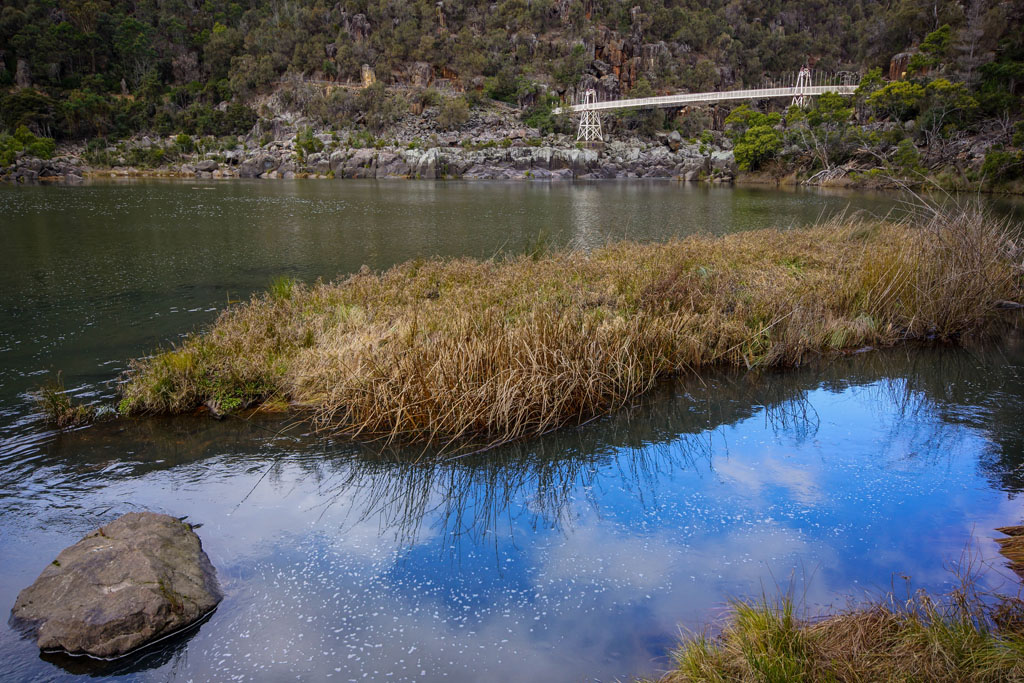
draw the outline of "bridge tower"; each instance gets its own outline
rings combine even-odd
[[[802,108],[809,104],[810,96],[806,94],[806,90],[811,84],[811,73],[809,68],[805,66],[800,69],[795,84],[792,105],[797,106]]]
[[[586,142],[599,141],[603,141],[600,116],[596,110],[586,105],[592,105],[596,103],[596,91],[592,89],[588,89],[584,94],[581,104],[584,108],[579,111],[581,115],[578,130],[577,140]]]

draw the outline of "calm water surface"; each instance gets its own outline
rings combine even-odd
[[[278,274],[330,279],[360,269],[434,255],[488,256],[547,244],[587,248],[615,238],[658,239],[699,231],[722,232],[806,223],[848,207],[883,214],[899,206],[893,197],[695,187],[667,183],[525,184],[277,182],[269,183],[110,183],[71,188],[0,188],[0,610],[5,610],[61,548],[126,511],[145,509],[191,516],[220,575],[227,598],[198,630],[129,660],[102,665],[82,659],[46,659],[8,627],[0,628],[0,679],[47,680],[87,674],[150,680],[606,680],[662,671],[681,628],[697,628],[718,618],[727,599],[796,582],[810,612],[904,583],[941,590],[953,580],[947,569],[974,536],[974,552],[996,566],[983,580],[996,588],[1006,579],[990,537],[992,527],[1022,522],[1024,343],[1016,332],[998,347],[907,349],[854,355],[783,373],[727,375],[670,383],[618,415],[474,458],[425,466],[411,453],[378,454],[362,446],[306,436],[300,426],[271,421],[168,419],[114,422],[58,436],[42,427],[25,394],[59,369],[68,387],[85,400],[108,400],[126,362],[209,322],[228,302],[245,298]]]

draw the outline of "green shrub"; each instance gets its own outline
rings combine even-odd
[[[904,121],[912,118],[918,112],[925,100],[926,91],[924,86],[907,81],[894,81],[871,94],[867,99],[867,104],[880,115],[887,116],[899,121]]]
[[[271,282],[268,291],[271,298],[277,300],[286,300],[291,298],[297,284],[297,280],[289,276],[284,275],[273,278]]]
[[[405,100],[399,95],[389,94],[383,84],[378,81],[372,85],[361,90],[356,99],[356,104],[359,110],[363,113],[366,126],[375,133],[381,132],[388,126],[396,121],[409,110]]]
[[[249,132],[257,122],[258,117],[253,109],[246,105],[240,102],[232,102],[228,105],[225,115],[226,133],[231,134],[245,134]]]
[[[443,129],[448,130],[456,129],[467,122],[470,116],[470,110],[468,102],[462,97],[446,98],[441,105],[441,109],[437,118],[437,122]]]
[[[324,143],[314,136],[312,128],[307,126],[300,129],[295,138],[296,153],[300,160],[304,160],[307,155],[321,151]]]
[[[1024,175],[1024,153],[1006,150],[999,146],[995,146],[987,151],[981,169],[982,175],[986,182],[991,185],[1016,179]]]
[[[748,171],[755,170],[777,154],[782,146],[782,140],[778,133],[772,126],[763,124],[750,127],[735,143],[734,150],[735,159],[740,170]]]
[[[526,110],[523,116],[523,120],[526,125],[535,128],[543,135],[571,132],[572,127],[570,118],[566,113],[554,114],[554,109],[559,106],[559,100],[555,95],[546,94],[541,96],[533,106]]]
[[[911,139],[905,138],[898,143],[896,152],[893,158],[893,164],[896,170],[905,176],[919,174],[923,173],[924,171],[920,164],[920,155],[916,147]]]
[[[192,138],[184,133],[180,133],[175,137],[174,145],[178,151],[179,154],[184,154],[191,153],[196,149]]]
[[[485,79],[483,93],[486,97],[511,104],[516,104],[518,96],[522,90],[530,86],[529,82],[519,76],[510,68],[504,68],[496,75]]]
[[[349,147],[358,148],[372,148],[377,146],[377,140],[373,134],[366,130],[360,130],[349,135],[348,144]]]
[[[13,135],[5,133],[0,134],[0,165],[11,165],[19,152],[25,152],[27,155],[44,159],[48,159],[52,157],[55,151],[55,141],[51,138],[35,136],[26,126],[22,125],[15,130]]]
[[[414,100],[425,107],[436,106],[440,105],[444,99],[438,91],[434,88],[430,87],[417,92],[414,97]]]
[[[1024,121],[1018,121],[1015,125],[1014,133],[1012,137],[1012,144],[1017,147],[1024,147]]]
[[[741,105],[729,113],[724,122],[727,129],[734,140],[743,137],[748,130],[754,127],[773,127],[781,122],[781,114],[773,113],[765,114],[752,109],[747,105]]]
[[[31,395],[37,407],[42,413],[46,422],[60,429],[73,428],[92,422],[97,416],[97,407],[78,403],[69,395],[59,373],[56,378],[39,388]]]

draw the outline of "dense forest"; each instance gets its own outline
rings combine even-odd
[[[602,97],[754,85],[808,64],[820,69],[873,73],[878,90],[886,78],[905,79],[905,85],[875,100],[874,114],[906,119],[929,107],[929,84],[937,78],[961,90],[942,100],[942,108],[969,104],[970,116],[944,116],[960,125],[987,118],[1017,119],[1024,90],[1024,4],[1018,0],[842,0],[746,0],[498,0],[88,0],[5,0],[0,18],[0,129],[56,138],[122,137],[136,133],[220,135],[247,133],[259,117],[259,98],[292,81],[313,80],[359,84],[366,64],[382,85],[403,87],[404,103],[413,102],[432,86],[465,94],[463,103],[471,107],[490,97],[529,109],[574,96],[580,88],[595,87]],[[366,91],[338,89],[329,97],[299,104],[328,126],[373,121],[370,111],[386,124],[393,97],[380,85]],[[466,116],[454,106],[454,122]]]

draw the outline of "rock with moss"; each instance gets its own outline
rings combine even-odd
[[[62,551],[32,585],[20,592],[12,611],[11,624],[35,638],[40,649],[109,658],[120,656],[187,627],[211,612],[223,598],[213,567],[191,525],[163,513],[129,513],[85,536],[82,540]]]

